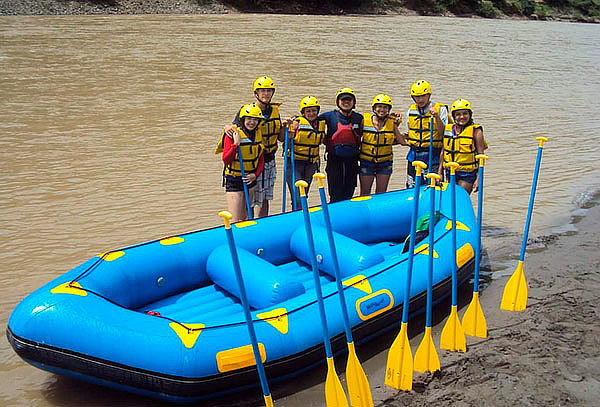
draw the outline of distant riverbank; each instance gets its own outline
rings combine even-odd
[[[247,1],[235,0],[182,0],[176,1],[164,0],[0,0],[0,15],[58,15],[91,14],[210,14],[241,12],[309,14],[387,14],[432,15],[493,18],[516,18],[540,20],[553,20],[600,23],[600,3],[595,0],[470,0],[458,2],[450,0],[346,0],[323,0],[317,3],[307,0],[294,0],[290,1],[270,0]]]

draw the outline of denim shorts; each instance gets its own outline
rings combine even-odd
[[[379,163],[377,163],[365,160],[360,160],[360,167],[359,174],[367,176],[382,175],[391,175],[393,168],[393,161],[391,160]]]
[[[456,171],[455,176],[457,182],[459,181],[463,181],[469,183],[469,184],[473,184],[477,178],[478,173],[478,169],[470,172]],[[446,180],[450,180],[450,175],[449,170],[445,169],[445,178]]]

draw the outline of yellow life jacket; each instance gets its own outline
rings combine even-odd
[[[263,143],[263,138],[261,129],[257,128],[254,140],[250,139],[241,128],[237,127],[235,129],[240,136],[240,144],[238,147],[238,151],[234,159],[230,164],[225,166],[224,172],[224,176],[233,177],[241,177],[241,169],[239,159],[239,153],[241,152],[244,165],[244,170],[246,174],[255,172],[258,166],[259,159],[264,150]],[[219,142],[215,151],[215,154],[222,153],[225,134],[223,134]]]
[[[299,124],[294,140],[294,160],[308,161],[314,163],[319,163],[319,145],[324,141],[326,124],[324,120],[319,120],[318,125],[316,130],[306,118],[302,116],[296,118]]]
[[[395,140],[394,127],[394,119],[388,118],[382,128],[378,130],[373,123],[373,113],[364,113],[364,124],[359,159],[379,163],[389,161],[393,159],[392,146]]]
[[[430,140],[430,125],[432,118],[434,122],[433,125],[434,130],[433,147],[438,149],[442,148],[442,136],[438,131],[435,122],[428,109],[426,113],[421,114],[416,104],[412,104],[409,109],[408,118],[408,129],[407,143],[412,147],[423,148],[429,148]],[[440,103],[435,103],[434,108],[439,112],[443,106],[448,111],[448,106]]]
[[[279,110],[279,105],[275,104],[271,104],[272,110],[270,116],[264,118],[258,126],[262,133],[264,146],[265,157],[267,161],[274,158],[274,154],[278,147],[277,142],[281,127],[281,122]]]
[[[473,124],[466,127],[460,134],[456,135],[454,131],[454,124],[449,124],[445,126],[444,139],[444,146],[443,159],[445,163],[454,161],[460,165],[456,171],[471,172],[478,168],[478,163],[475,157],[477,152],[474,140],[474,130],[483,127],[478,124]],[[486,143],[483,148],[488,148]]]

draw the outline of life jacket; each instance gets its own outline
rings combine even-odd
[[[344,157],[348,157],[357,156],[359,152],[359,144],[360,136],[357,132],[360,126],[358,123],[350,123],[346,125],[343,125],[340,120],[340,113],[335,110],[337,127],[332,135],[326,140],[327,150],[337,155]]]
[[[269,161],[275,158],[275,152],[278,147],[277,142],[281,127],[281,122],[278,104],[271,104],[272,110],[269,117],[265,117],[258,126],[262,133],[263,141],[264,145],[265,161]]]
[[[260,156],[264,152],[262,132],[259,128],[256,129],[254,139],[249,138],[241,128],[237,127],[235,129],[240,136],[240,144],[234,160],[229,164],[225,166],[223,173],[225,177],[232,178],[238,178],[242,176],[239,158],[240,151],[241,151],[244,167],[245,174],[256,172]],[[224,133],[219,142],[215,151],[215,154],[222,153],[223,149],[223,141],[226,136]]]
[[[300,123],[294,140],[294,160],[308,161],[314,163],[319,163],[319,145],[323,142],[325,135],[325,121],[321,120],[318,121],[317,129],[316,130],[305,117],[301,116],[295,119]]]
[[[373,122],[374,113],[367,113],[363,115],[364,117],[364,124],[359,159],[379,163],[389,161],[393,159],[392,146],[395,140],[394,128],[395,124],[393,119],[388,118],[382,128],[378,131]]]
[[[442,135],[438,132],[437,127],[429,109],[425,113],[421,113],[417,105],[413,103],[409,108],[408,119],[408,131],[407,142],[409,146],[421,149],[429,148],[431,136],[430,125],[432,118],[434,121],[434,125],[433,148],[440,149],[442,148]],[[440,103],[436,103],[432,106],[439,112],[442,107],[448,110],[448,106]]]
[[[480,128],[483,130],[481,125],[477,124],[472,124],[468,126],[458,135],[455,134],[455,124],[447,124],[445,128],[443,143],[444,147],[443,158],[445,163],[454,161],[460,165],[456,171],[471,172],[478,168],[478,163],[475,157],[477,153],[474,140],[474,130]],[[483,148],[488,148],[486,143]]]

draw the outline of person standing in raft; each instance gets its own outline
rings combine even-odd
[[[431,101],[431,96],[432,92],[431,85],[426,80],[418,80],[411,85],[410,92],[411,96],[414,102],[407,111],[407,118],[401,143],[409,145],[410,149],[407,156],[408,163],[407,168],[407,180],[406,184],[407,188],[413,188],[415,179],[415,169],[412,165],[412,161],[421,161],[428,164],[427,172],[438,172],[440,151],[442,150],[442,137],[446,124],[448,124],[448,106],[440,103],[435,103]],[[430,157],[430,141],[433,140],[432,152]],[[431,123],[433,119],[433,136],[431,133]],[[427,178],[423,177],[422,183],[427,183]]]
[[[319,147],[324,142],[326,125],[324,120],[319,120],[318,116],[320,109],[320,101],[314,96],[305,96],[299,103],[299,110],[301,115],[290,121],[288,137],[294,140],[294,162],[295,180],[305,180],[308,184],[307,193],[311,183],[313,175],[320,170],[320,164]],[[291,194],[296,193],[296,198],[297,206],[294,210],[300,210],[300,197],[297,189],[292,183],[292,176],[291,155],[288,153],[287,170],[287,184]]]
[[[247,104],[242,107],[239,113],[239,125],[234,127],[232,137],[227,133],[223,133],[214,154],[222,153],[222,160],[224,164],[223,182],[226,192],[227,207],[233,216],[232,221],[236,222],[248,218],[247,209],[244,193],[244,183],[246,184],[251,202],[256,189],[257,179],[262,173],[264,166],[264,152],[262,132],[258,125],[263,118],[260,108],[253,104]],[[240,162],[240,152],[242,158],[245,177],[242,177]]]
[[[397,126],[402,121],[401,117],[391,115],[392,103],[391,97],[385,94],[377,94],[372,101],[372,113],[363,113],[364,123],[359,157],[360,165],[359,179],[361,196],[370,195],[373,182],[376,181],[375,194],[386,192],[392,172],[393,162],[392,145],[400,143],[403,139]]]
[[[474,157],[478,154],[483,154],[485,149],[488,147],[483,135],[483,127],[479,124],[474,123],[472,116],[472,105],[468,100],[462,99],[456,99],[451,106],[451,114],[455,124],[446,124],[443,141],[443,150],[440,156],[443,163],[456,162],[459,166],[456,171],[456,183],[462,187],[470,194],[473,190],[474,184],[476,183],[478,171],[478,160]],[[445,169],[445,179],[449,181],[449,170]],[[442,168],[440,168],[439,175],[442,175]]]
[[[260,76],[253,82],[253,91],[256,99],[255,104],[260,108],[263,118],[259,126],[262,133],[264,148],[264,169],[257,181],[257,186],[252,205],[259,208],[256,216],[261,217],[268,216],[269,210],[269,203],[273,198],[274,186],[277,172],[276,168],[275,153],[277,149],[277,140],[283,132],[278,103],[272,103],[272,98],[275,92],[275,85],[272,79],[268,76]],[[225,126],[225,131],[228,136],[233,136],[235,125],[239,125],[239,112],[234,119],[233,124]]]
[[[336,101],[337,109],[323,113],[318,116],[318,120],[324,120],[327,126],[325,141],[326,149],[326,170],[328,178],[328,186],[330,202],[336,202],[352,198],[357,184],[358,166],[358,158],[363,125],[363,116],[354,111],[356,104],[356,96],[354,91],[350,88],[345,87],[338,90],[336,94]]]

